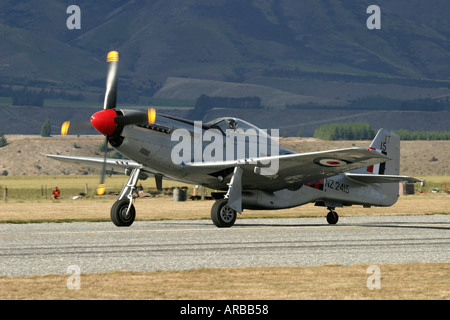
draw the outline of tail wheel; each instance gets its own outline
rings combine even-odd
[[[336,224],[338,221],[339,217],[337,213],[335,211],[331,210],[330,209],[329,213],[328,213],[326,218],[328,223],[331,224]]]
[[[121,227],[125,227],[129,226],[134,222],[136,214],[135,209],[133,204],[132,203],[129,212],[128,209],[130,203],[129,200],[120,200],[115,202],[111,209],[111,219],[113,223],[117,226]]]
[[[227,199],[220,199],[215,202],[212,207],[211,212],[211,217],[213,222],[217,227],[221,228],[225,228],[233,226],[237,217],[237,212],[227,205],[228,201]]]

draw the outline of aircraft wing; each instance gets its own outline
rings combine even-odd
[[[76,164],[86,166],[102,169],[104,158],[93,157],[79,156],[70,156],[62,155],[46,154],[47,157],[57,160]],[[106,161],[106,170],[113,170],[118,172],[122,172],[127,169],[143,168],[140,164],[134,161],[130,160],[117,159],[107,158]]]
[[[242,159],[230,161],[187,163],[183,165],[188,166],[206,168],[217,171],[233,167],[240,167],[244,170],[244,174],[252,173],[262,175],[273,178],[258,181],[259,186],[268,189],[274,190],[280,188],[284,184],[286,188],[289,184],[307,183],[372,165],[388,161],[390,158],[380,153],[362,148],[349,148],[343,149],[306,153],[292,154],[266,157]],[[266,181],[268,186],[260,185]]]

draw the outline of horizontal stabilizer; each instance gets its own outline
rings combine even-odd
[[[407,176],[391,175],[385,175],[367,174],[345,173],[345,176],[349,179],[357,182],[366,183],[379,183],[400,182],[404,182],[415,183],[425,181],[423,180],[412,177]]]

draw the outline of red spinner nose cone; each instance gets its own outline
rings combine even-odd
[[[116,111],[113,109],[106,109],[99,111],[92,115],[90,120],[95,129],[99,132],[104,135],[112,135],[115,130],[117,125],[114,119],[117,115]]]

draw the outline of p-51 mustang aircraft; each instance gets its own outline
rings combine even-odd
[[[399,175],[400,141],[399,136],[385,129],[380,129],[368,149],[362,148],[352,148],[305,153],[297,153],[278,145],[277,130],[272,130],[271,134],[243,120],[234,118],[221,118],[205,123],[193,121],[156,113],[154,109],[144,111],[116,108],[118,52],[112,51],[107,55],[108,69],[105,98],[103,110],[97,112],[89,119],[95,129],[105,136],[107,142],[130,160],[121,160],[106,158],[101,158],[47,154],[53,159],[102,168],[102,182],[106,170],[123,171],[130,177],[111,209],[111,220],[117,226],[129,226],[135,221],[134,193],[139,179],[155,178],[157,188],[161,190],[163,178],[202,186],[221,191],[212,193],[215,200],[211,210],[212,221],[218,227],[231,227],[235,222],[238,212],[242,213],[244,209],[265,209],[269,210],[289,208],[311,203],[328,208],[327,222],[335,225],[339,217],[334,208],[353,205],[372,206],[390,206],[396,203],[398,196],[398,181],[421,182],[416,178]],[[62,134],[66,134],[72,126],[66,121],[62,127]]]

